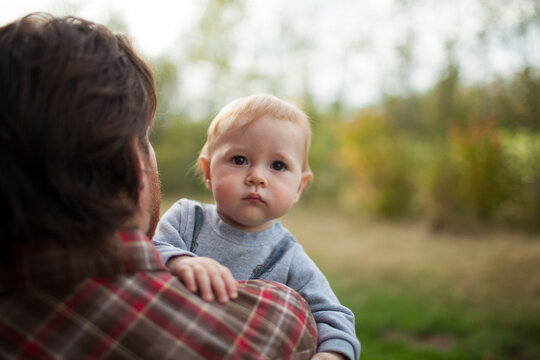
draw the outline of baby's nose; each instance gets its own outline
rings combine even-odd
[[[248,174],[248,175],[245,180],[246,185],[264,186],[268,185],[266,179],[259,172],[253,171]]]

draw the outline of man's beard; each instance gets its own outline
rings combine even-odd
[[[151,164],[151,170],[148,177],[150,190],[150,194],[151,198],[149,211],[150,213],[150,221],[147,233],[147,235],[150,239],[153,237],[156,228],[159,221],[160,215],[161,185],[159,176],[158,171],[155,165]]]

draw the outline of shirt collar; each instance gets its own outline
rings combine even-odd
[[[13,266],[10,272],[0,271],[0,293],[18,289],[44,288],[54,286],[67,286],[75,284],[86,278],[104,276],[108,277],[141,271],[161,271],[165,269],[154,246],[148,238],[140,231],[133,232],[119,232],[118,236],[111,246],[111,255],[107,256],[91,250],[78,248],[67,248],[54,245],[46,246],[31,246],[25,245],[16,247]]]

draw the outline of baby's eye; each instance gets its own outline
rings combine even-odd
[[[274,170],[278,171],[282,171],[286,169],[286,164],[284,162],[280,161],[275,161],[271,164],[271,168]]]
[[[231,160],[235,165],[245,165],[247,163],[247,159],[243,156],[236,155],[238,156],[233,156]]]

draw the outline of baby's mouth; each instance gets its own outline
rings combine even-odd
[[[242,199],[250,202],[259,203],[263,203],[264,205],[265,201],[262,198],[258,193],[251,193]]]

